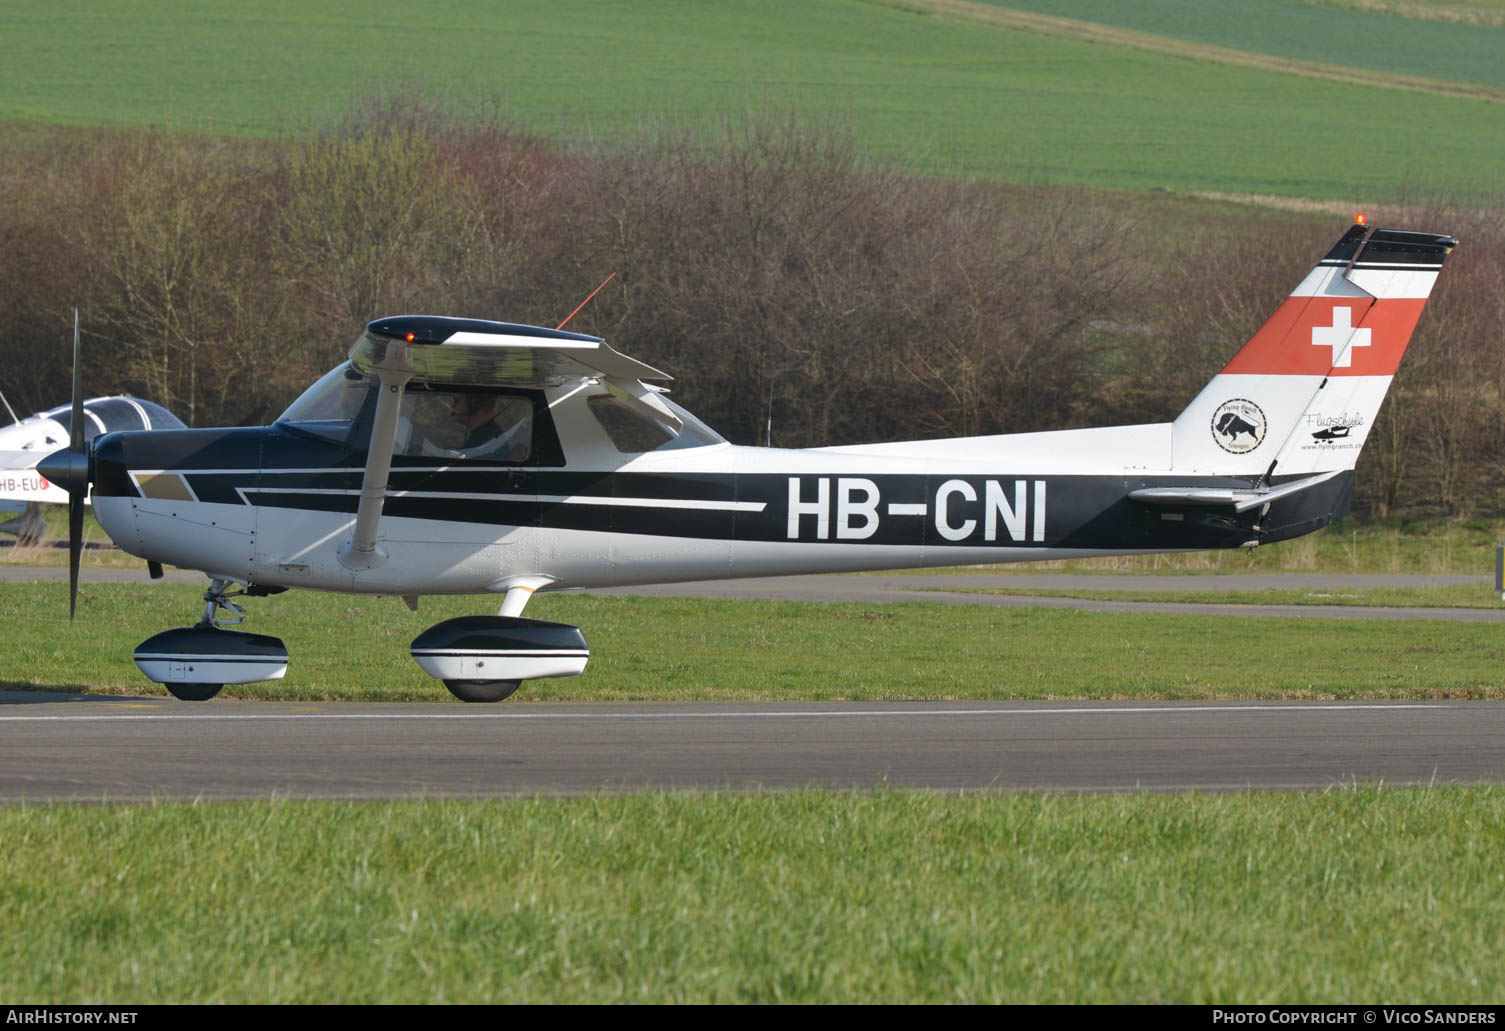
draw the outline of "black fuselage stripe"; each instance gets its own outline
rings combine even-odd
[[[712,540],[996,548],[1174,549],[1231,547],[1257,540],[1284,539],[1279,529],[1288,523],[1313,529],[1345,512],[1352,473],[1275,503],[1266,519],[1218,506],[1165,509],[1132,501],[1128,492],[1149,487],[1252,487],[1248,478],[999,475],[985,476],[870,475],[865,477],[707,474],[703,476],[658,477],[654,487],[673,501],[694,493],[717,496],[716,500],[761,503],[762,512],[545,501],[538,496],[569,496],[565,487],[579,487],[600,498],[619,496],[640,502],[651,495],[648,485],[630,482],[633,474],[601,473],[589,484],[587,475],[536,472],[480,498],[444,495],[445,482],[435,482],[426,496],[391,494],[384,503],[383,515],[422,521],[605,532]],[[200,500],[353,515],[360,499],[353,489],[340,485],[338,493],[271,493],[232,485],[238,476],[194,473],[189,477]],[[871,482],[879,492],[874,502],[861,491],[843,501],[836,486],[841,479]],[[791,491],[805,507],[819,501],[822,480],[826,480],[824,516],[811,510],[790,519]],[[1000,487],[1008,512],[993,507],[990,527],[987,482]],[[889,513],[888,505],[922,507],[922,512]],[[454,482],[455,493],[474,488],[476,483]],[[944,486],[954,481],[968,485],[966,490]],[[556,487],[559,478],[578,482]],[[1043,533],[1036,525],[1043,512]]]

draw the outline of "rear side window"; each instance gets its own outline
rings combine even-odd
[[[677,430],[670,422],[655,418],[609,394],[589,397],[588,407],[618,452],[626,454],[639,454],[653,451],[699,447],[724,442],[722,438],[699,420],[663,397],[658,398],[683,421]]]

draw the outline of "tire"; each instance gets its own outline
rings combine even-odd
[[[180,700],[191,701],[204,701],[214,698],[221,690],[224,685],[220,684],[186,683],[173,682],[162,684],[174,697]]]
[[[518,690],[522,682],[514,680],[444,680],[446,686],[459,700],[470,703],[489,703],[502,701]]]

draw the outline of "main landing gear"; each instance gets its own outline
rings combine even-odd
[[[443,681],[453,695],[465,702],[498,702],[512,695],[524,680],[572,676],[584,671],[590,652],[579,627],[525,618],[519,615],[534,591],[552,580],[540,577],[517,577],[496,586],[507,591],[498,615],[468,616],[450,619],[433,626],[413,640],[409,652],[425,672]]]
[[[502,701],[513,694],[523,683],[519,680],[466,680],[450,679],[443,682],[455,697],[462,701],[472,703],[489,703]]]
[[[550,581],[530,576],[505,585],[506,595],[498,615],[462,616],[436,624],[411,641],[410,653],[424,671],[443,682],[460,701],[481,703],[502,701],[516,692],[524,680],[571,676],[583,672],[589,657],[588,645],[578,627],[521,617],[520,613],[534,589]],[[215,697],[225,685],[280,679],[285,675],[289,656],[283,641],[275,637],[225,628],[243,623],[246,613],[233,598],[275,592],[281,588],[232,588],[237,582],[215,577],[204,595],[204,613],[198,624],[166,630],[138,644],[133,656],[142,673],[181,700],[202,701]]]
[[[279,679],[285,675],[289,655],[282,641],[275,637],[222,628],[243,622],[246,614],[232,599],[245,591],[227,592],[232,581],[216,577],[204,595],[205,607],[202,619],[196,625],[167,630],[143,641],[134,651],[135,663],[148,678],[164,685],[176,699],[202,701],[215,697],[226,683],[245,683]],[[221,608],[229,615],[216,616]]]
[[[456,697],[465,702],[497,702],[513,694],[524,680],[576,675],[585,669],[589,653],[582,632],[574,626],[518,617],[481,615],[457,617],[435,625],[414,639],[409,651],[424,671],[443,682]]]

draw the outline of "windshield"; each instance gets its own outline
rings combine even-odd
[[[373,377],[359,373],[346,362],[326,374],[312,385],[279,417],[278,422],[293,424],[299,429],[342,442],[347,439],[352,425],[375,382]]]

